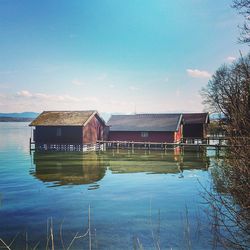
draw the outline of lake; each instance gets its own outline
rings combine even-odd
[[[175,150],[159,151],[137,150],[133,152],[126,150],[108,150],[104,152],[35,152],[29,153],[29,138],[32,132],[27,123],[0,123],[0,238],[9,245],[14,239],[10,249],[46,249],[47,242],[51,248],[51,239],[47,240],[48,235],[53,231],[55,249],[67,249],[72,241],[71,249],[89,249],[89,235],[73,240],[74,236],[84,236],[88,229],[89,221],[91,230],[91,249],[211,249],[213,237],[207,214],[208,208],[202,196],[204,191],[202,186],[209,187],[211,183],[210,169],[214,167],[216,160],[213,151],[198,152],[186,150],[182,152]]]

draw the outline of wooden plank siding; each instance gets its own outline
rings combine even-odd
[[[92,143],[96,143],[97,140],[102,140],[104,139],[103,134],[104,136],[104,127],[102,123],[100,121],[95,115],[87,124],[82,130],[83,132],[83,138],[82,143],[85,144]]]
[[[39,144],[46,144],[50,143],[51,144],[53,143],[57,144],[66,143],[64,144],[70,143],[81,144],[82,142],[82,127],[78,126],[36,126],[35,130],[34,131],[34,141]],[[59,130],[61,131],[59,134]]]
[[[183,134],[183,125],[180,125],[179,130],[176,132],[174,132],[174,141],[172,142],[177,142],[181,141]]]
[[[204,133],[204,129],[203,131],[204,124],[185,124],[183,127],[183,137],[186,138],[203,138],[207,136]]]
[[[184,113],[183,116],[184,121],[183,130],[183,138],[188,139],[188,138],[192,139],[193,138],[198,139],[202,139],[207,138],[207,130],[209,122],[210,122],[209,115],[208,113]]]
[[[33,140],[36,145],[41,145],[45,144],[50,145],[62,145],[66,144],[71,145],[96,144],[97,140],[107,139],[103,137],[105,127],[106,129],[105,123],[96,111],[45,111],[29,125],[35,127],[33,134]]]
[[[165,142],[172,143],[180,141],[182,137],[182,127],[181,129],[182,121],[182,114],[156,114],[145,114],[123,115],[112,115],[107,124],[109,127],[109,133],[108,140],[113,141],[148,142],[163,143]]]
[[[109,134],[108,140],[111,141],[126,141],[145,142],[160,142],[158,143],[164,142],[168,142],[173,143],[171,142],[176,142],[180,141],[182,136],[181,129],[181,127],[178,131],[178,132],[155,132],[151,131],[146,133],[148,133],[148,137],[142,137],[141,132],[139,131],[134,131],[136,132],[131,131],[127,131],[123,132],[119,131],[110,131]]]

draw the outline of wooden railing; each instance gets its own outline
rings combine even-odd
[[[77,144],[71,143],[38,143],[32,142],[30,139],[30,150],[50,151],[91,151],[100,150],[102,149],[102,145],[98,143]]]

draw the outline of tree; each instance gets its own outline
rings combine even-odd
[[[240,27],[241,29],[241,34],[239,39],[241,42],[249,44],[250,42],[250,5],[250,0],[234,0],[233,3],[232,7],[238,10],[241,15],[245,18],[245,21],[242,27]]]
[[[227,126],[226,128],[229,135],[249,136],[250,122],[250,52],[246,57],[242,57],[236,62],[229,66],[225,65],[221,66],[214,74],[206,87],[202,89],[202,93],[204,101],[204,104],[208,106],[212,111],[216,112],[223,113],[226,118],[227,122]]]
[[[216,174],[213,175],[215,188],[217,190],[223,190],[223,192],[209,193],[211,208],[212,206],[216,219],[214,225],[223,227],[223,231],[229,234],[219,235],[223,243],[230,247],[242,249],[249,247],[250,241],[250,149],[250,53],[246,56],[241,58],[233,64],[221,66],[215,73],[207,85],[202,91],[204,102],[210,110],[221,113],[226,117],[226,123],[225,127],[229,138],[229,147],[223,160],[216,169]]]

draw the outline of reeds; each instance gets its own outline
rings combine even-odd
[[[88,249],[91,250],[92,248],[92,244],[91,223],[91,208],[89,204],[88,211],[88,226],[87,231],[82,234],[79,233],[81,232],[77,232],[67,245],[65,243],[63,237],[63,225],[64,219],[61,223],[59,228],[60,246],[56,247],[55,242],[55,233],[53,223],[53,218],[51,217],[47,219],[47,224],[46,243],[44,249],[47,250],[57,250],[55,249],[64,250],[69,250],[73,247],[76,240],[83,239],[88,239]],[[6,243],[2,238],[0,238],[0,242],[3,246],[0,245],[1,250],[2,249],[13,250],[12,246],[16,239],[19,234],[20,233],[17,233],[10,243]],[[26,231],[25,236],[25,250],[36,250],[40,244],[40,241],[36,242],[34,246],[30,246],[28,238],[28,234]]]

